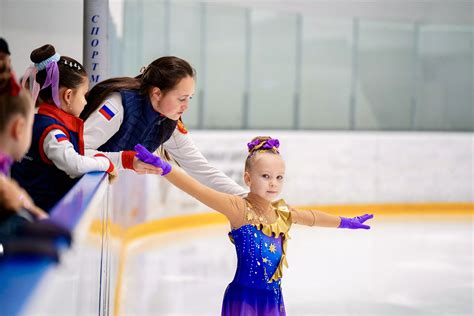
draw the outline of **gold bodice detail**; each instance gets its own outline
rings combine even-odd
[[[269,281],[269,283],[281,279],[282,275],[283,266],[288,267],[286,256],[287,248],[287,242],[290,238],[288,233],[292,223],[291,212],[288,206],[283,199],[277,201],[269,204],[273,211],[277,216],[276,220],[270,224],[262,222],[261,215],[253,219],[254,213],[250,219],[247,215],[251,214],[249,209],[245,210],[247,212],[246,217],[249,222],[254,219],[259,220],[259,223],[248,223],[254,226],[267,236],[272,237],[276,237],[282,235],[282,256],[275,272]],[[254,207],[246,198],[246,206],[250,208]]]

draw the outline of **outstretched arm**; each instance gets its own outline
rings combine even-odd
[[[150,153],[146,148],[141,145],[136,145],[135,149],[137,153],[136,157],[146,163],[151,164],[163,170],[163,176],[174,185],[195,198],[204,204],[217,211],[225,215],[228,219],[233,227],[240,226],[243,215],[237,211],[242,208],[238,205],[244,203],[242,198],[229,194],[219,192],[202,184],[178,168],[172,168],[170,164],[162,160],[157,156]]]
[[[293,223],[298,224],[309,226],[330,227],[334,228],[365,229],[370,229],[370,226],[364,224],[364,222],[372,218],[373,218],[373,214],[367,214],[359,216],[353,218],[349,218],[332,215],[321,211],[312,210],[306,211],[299,211],[292,208],[292,215]]]
[[[166,141],[163,146],[186,172],[201,183],[218,191],[240,196],[243,197],[247,195],[248,191],[241,187],[225,174],[221,171],[212,166],[199,150],[188,133],[184,134],[176,129],[171,138]]]

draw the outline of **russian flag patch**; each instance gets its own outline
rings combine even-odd
[[[115,109],[111,106],[107,106],[107,104],[105,104],[99,109],[99,113],[103,116],[109,121],[116,115],[116,111],[114,111]]]
[[[69,140],[68,139],[65,134],[61,133],[59,133],[55,135],[55,137],[59,143],[60,142],[65,140]]]

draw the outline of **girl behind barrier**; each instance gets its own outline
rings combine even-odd
[[[48,211],[61,199],[83,174],[93,171],[105,171],[111,174],[114,170],[114,164],[102,153],[98,153],[93,157],[85,156],[83,134],[83,122],[79,117],[86,103],[85,95],[88,90],[89,80],[83,66],[73,58],[59,55],[52,45],[48,44],[34,50],[31,54],[30,58],[34,64],[28,68],[24,76],[24,81],[28,80],[30,85],[29,89],[35,102],[38,96],[41,100],[33,125],[33,137],[31,147],[23,160],[12,167],[12,175],[30,194],[38,205]]]

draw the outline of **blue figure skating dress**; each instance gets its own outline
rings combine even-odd
[[[252,204],[246,199],[248,211],[246,216],[249,223],[231,231],[229,236],[236,249],[238,262],[235,276],[233,280],[228,286],[225,292],[222,309],[222,315],[229,316],[261,316],[286,315],[281,289],[281,281],[283,265],[287,266],[286,255],[286,245],[288,237],[288,232],[291,225],[291,213],[285,201],[281,200],[270,204],[277,216],[276,221],[271,224],[252,224],[257,216],[255,212],[251,212]]]

